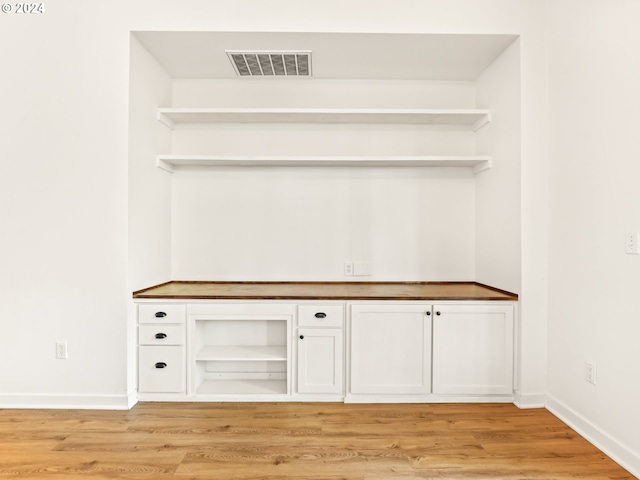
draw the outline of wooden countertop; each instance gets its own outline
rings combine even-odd
[[[256,300],[279,299],[290,300],[451,300],[514,301],[518,299],[518,295],[474,282],[217,282],[195,281],[172,281],[167,283],[134,292],[133,297],[137,299],[208,299],[212,300],[223,299]]]

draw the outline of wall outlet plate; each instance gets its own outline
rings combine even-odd
[[[344,265],[344,275],[347,276],[353,276],[354,274],[354,263],[352,262],[345,262]]]
[[[65,342],[57,342],[56,345],[56,358],[59,359],[67,359],[68,357],[67,343]]]
[[[585,380],[589,383],[596,385],[596,366],[595,364],[590,362],[586,362],[585,365]]]
[[[625,234],[625,248],[626,254],[640,255],[640,232],[629,232]]]

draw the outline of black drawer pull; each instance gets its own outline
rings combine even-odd
[[[155,315],[156,318],[163,318],[167,316],[167,314],[166,312],[158,311],[160,312],[156,312]]]
[[[314,315],[317,318],[326,318],[327,314],[323,312],[319,312]]]
[[[167,336],[167,334],[163,333],[156,333],[155,336],[156,339],[165,339]]]
[[[167,364],[164,362],[158,362],[155,364],[155,368],[159,369],[163,369],[163,368],[167,367]]]

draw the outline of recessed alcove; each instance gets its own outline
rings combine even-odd
[[[136,32],[132,35],[130,188],[131,194],[131,246],[134,289],[170,280],[478,281],[518,293],[520,285],[519,192],[520,157],[519,40],[513,35],[215,32]],[[311,78],[238,78],[225,51],[258,48],[262,50],[304,49],[313,52]],[[370,275],[360,277],[344,276],[344,262],[359,261],[370,264]]]

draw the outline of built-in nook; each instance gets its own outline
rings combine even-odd
[[[243,282],[383,282],[390,287],[406,281],[426,285],[435,282],[463,282],[517,294],[520,290],[520,48],[516,35],[427,35],[200,32],[136,32],[131,39],[130,245],[133,286],[136,291],[173,280],[228,282],[241,291]],[[403,392],[419,402],[433,393],[512,401],[520,372],[513,371],[518,342],[516,296],[498,299],[450,295],[439,311],[469,308],[472,316],[496,335],[474,332],[487,342],[478,352],[500,352],[476,372],[462,371],[452,387],[451,370],[436,359],[435,379],[430,378],[432,352],[445,359],[448,347],[431,338],[432,330],[451,342],[452,331],[439,326],[430,296],[392,298],[389,323],[381,322],[378,336],[393,337],[387,329],[410,318],[404,330],[398,329],[396,343],[421,337],[413,356],[428,362],[388,368],[388,381],[401,383],[380,388],[360,368],[376,336],[359,337],[369,317],[359,312],[370,298],[338,296],[327,306],[340,308],[339,322],[324,330],[310,329],[297,312],[314,304],[312,295],[244,298],[224,316],[229,299],[173,297],[136,298],[142,307],[155,308],[165,302],[186,306],[180,321],[186,342],[179,364],[186,363],[179,390],[146,390],[151,397],[217,399],[229,395],[276,393],[281,400],[307,392],[317,397],[356,401],[403,400]],[[311,51],[311,77],[238,77],[225,51],[257,48],[267,51],[302,48]],[[328,360],[323,368],[311,364],[312,351]],[[362,277],[344,267],[352,263],[367,266]],[[256,300],[267,309],[276,308],[276,317],[254,310]],[[490,375],[479,383],[474,387],[469,375]],[[372,310],[387,311],[385,300]],[[304,375],[321,378],[322,387]]]

